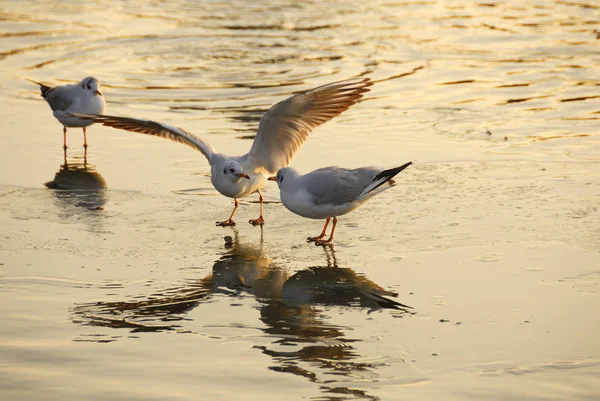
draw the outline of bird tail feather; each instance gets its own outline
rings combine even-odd
[[[41,96],[45,99],[46,99],[48,94],[50,93],[53,88],[51,87],[34,80],[27,78],[26,77],[27,80],[40,86],[41,94]]]
[[[376,175],[373,179],[371,183],[365,187],[358,197],[363,196],[373,191],[381,186],[387,182],[392,186],[396,184],[392,179],[399,173],[406,168],[412,164],[412,162],[408,162],[401,166],[383,171]]]

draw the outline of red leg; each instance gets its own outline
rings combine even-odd
[[[313,237],[308,237],[307,240],[309,242],[315,242],[320,240],[324,237],[326,236],[326,230],[331,219],[331,218],[328,217],[326,220],[325,224],[320,235]]]
[[[67,130],[66,126],[64,126],[63,129],[63,149],[65,149],[66,151],[67,147],[66,136]]]
[[[233,219],[235,213],[237,209],[239,204],[237,199],[234,199],[234,208],[230,216],[227,220],[220,222],[216,222],[216,225],[219,226],[235,226],[236,224]]]
[[[83,127],[84,145],[83,143],[84,148],[87,148],[88,144],[87,146],[86,128],[87,127]]]
[[[337,222],[337,218],[335,217],[333,217],[333,224],[330,236],[329,237],[327,240],[316,240],[315,243],[317,245],[331,245],[333,241],[334,237],[334,233],[336,226]]]
[[[258,225],[263,225],[265,221],[264,222],[263,211],[263,198],[262,194],[260,190],[258,190],[259,197],[260,211],[260,215],[257,219],[251,220],[249,220],[249,223],[255,226]]]

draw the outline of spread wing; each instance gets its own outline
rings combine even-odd
[[[246,158],[249,165],[257,169],[262,169],[272,174],[289,164],[294,155],[313,129],[339,115],[359,100],[373,83],[369,78],[346,80],[332,83],[307,91],[295,95],[271,107],[261,118],[257,134],[251,149]]]
[[[207,159],[212,164],[212,157],[215,152],[211,145],[206,141],[197,137],[183,129],[166,124],[149,120],[144,120],[125,117],[92,114],[68,113],[73,116],[82,119],[102,124],[106,126],[138,133],[160,137],[189,146],[196,150],[200,151]]]

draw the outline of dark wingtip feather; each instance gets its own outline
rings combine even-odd
[[[46,99],[48,95],[52,90],[54,88],[49,87],[45,85],[40,85],[41,95],[44,99]]]
[[[412,162],[408,162],[403,165],[398,167],[382,171],[374,177],[373,182],[377,181],[383,178],[387,177],[388,179],[383,182],[382,183],[382,184],[390,180],[399,173],[406,168],[412,164]]]
[[[40,86],[41,96],[45,99],[46,99],[48,94],[52,91],[53,88],[36,81],[28,78],[26,78],[27,80]]]
[[[412,162],[408,162],[401,166],[383,171],[376,175],[373,179],[370,184],[365,187],[359,196],[359,197],[364,195],[370,193],[384,184],[389,183],[392,187],[395,183],[392,179],[400,172],[412,164]]]

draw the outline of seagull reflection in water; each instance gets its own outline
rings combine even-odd
[[[201,304],[210,302],[212,296],[218,293],[233,297],[253,294],[259,303],[260,319],[265,325],[260,330],[274,339],[267,347],[262,338],[254,347],[273,358],[276,366],[269,366],[271,370],[296,374],[321,384],[323,392],[334,393],[350,391],[347,387],[336,387],[334,382],[326,383],[318,378],[323,374],[338,374],[351,380],[382,365],[383,362],[360,362],[363,358],[351,344],[362,340],[345,337],[346,327],[327,323],[333,307],[354,308],[367,308],[371,311],[391,309],[397,318],[413,313],[411,307],[390,299],[398,295],[383,288],[350,268],[339,267],[333,249],[324,248],[326,264],[291,272],[279,266],[265,255],[263,248],[263,232],[261,227],[260,246],[240,243],[234,227],[234,237],[225,236],[225,252],[214,264],[209,275],[199,280],[189,281],[186,285],[157,292],[148,297],[132,296],[132,301],[78,304],[72,310],[72,318],[75,324],[131,329],[133,333],[139,332],[171,330],[183,333],[189,333],[182,325],[188,318],[184,314]],[[82,338],[75,341],[96,341],[91,337]],[[106,337],[100,337],[98,341],[106,341]]]
[[[76,156],[68,160],[66,148],[64,151],[63,161],[55,175],[53,180],[45,183],[45,186],[54,190],[54,194],[61,204],[66,206],[70,205],[91,210],[101,210],[106,202],[106,192],[107,184],[103,176],[99,173],[94,165],[88,163],[87,156],[87,148],[85,148],[83,156]]]

